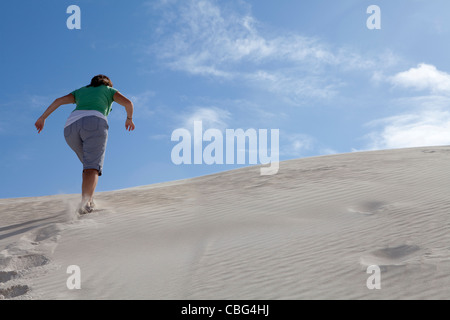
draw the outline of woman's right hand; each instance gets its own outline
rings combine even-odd
[[[135,126],[132,120],[132,119],[127,118],[125,125],[126,130],[129,131],[133,131],[135,128]]]
[[[36,121],[35,126],[37,129],[39,134],[43,129],[45,124],[45,119],[41,117]]]

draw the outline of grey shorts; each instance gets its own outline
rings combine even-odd
[[[109,126],[105,120],[95,116],[86,116],[76,121],[65,128],[64,129],[64,135],[67,143],[76,154],[83,165],[83,170],[90,169],[95,169],[99,171],[99,176],[102,175],[102,171],[108,135]]]

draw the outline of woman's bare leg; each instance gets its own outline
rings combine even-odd
[[[95,169],[87,169],[83,171],[82,192],[82,200],[83,204],[87,204],[88,202],[92,202],[94,193],[95,191],[98,180],[98,171]]]

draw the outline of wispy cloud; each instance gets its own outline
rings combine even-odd
[[[18,96],[9,100],[0,102],[0,112],[19,108],[44,109],[49,106],[51,102],[53,102],[56,96],[51,96],[47,95],[47,96],[33,94]]]
[[[45,96],[36,95],[32,95],[28,97],[30,107],[35,108],[45,108],[57,97]]]
[[[327,146],[322,145],[316,138],[308,134],[300,133],[292,133],[284,131],[280,134],[280,155],[284,157],[290,158],[295,157],[295,158],[302,157],[312,152],[318,155],[323,155],[336,154],[337,151]]]
[[[131,96],[130,99],[133,103],[135,107],[135,113],[138,117],[142,118],[146,118],[154,115],[155,111],[152,103],[152,99],[155,95],[155,92],[147,90],[147,91],[142,92]]]
[[[371,132],[367,137],[370,139],[369,149],[385,149],[411,147],[445,145],[450,145],[450,112],[441,110],[426,110],[421,112],[395,116],[377,121],[384,127],[379,131]]]
[[[0,134],[11,136],[24,135],[24,128],[33,128],[33,125],[36,120],[55,98],[56,97],[31,94],[25,94],[23,95],[18,95],[0,102],[0,119],[4,120],[0,122]],[[3,119],[14,119],[14,121],[6,121]]]
[[[290,133],[285,132],[280,136],[282,140],[281,143],[280,155],[282,156],[293,157],[291,156],[298,157],[303,156],[305,152],[310,150],[314,147],[314,143],[316,142],[314,138],[306,134]]]
[[[339,88],[345,84],[338,79],[333,79],[330,77],[324,77],[317,75],[306,75],[302,77],[297,77],[292,72],[292,70],[264,71],[261,70],[256,72],[247,74],[241,77],[249,84],[253,84],[265,89],[270,92],[278,95],[281,100],[286,103],[296,105],[303,104],[307,99],[314,98],[329,99],[338,94]]]
[[[204,130],[211,128],[222,130],[226,129],[228,126],[228,121],[232,115],[228,111],[215,107],[194,107],[190,112],[181,116],[182,120],[183,127],[189,130],[191,130],[195,121],[202,121],[202,125]]]
[[[260,88],[284,97],[296,104],[300,103],[303,97],[329,98],[335,95],[344,80],[330,76],[329,68],[338,68],[334,71],[363,70],[373,70],[395,61],[392,53],[386,61],[386,54],[382,54],[383,64],[378,59],[369,59],[348,48],[333,48],[319,39],[285,31],[269,30],[253,17],[250,6],[244,3],[235,1],[222,5],[215,1],[201,0],[185,0],[181,1],[162,1],[154,3],[154,9],[163,11],[159,29],[160,38],[152,46],[152,51],[158,59],[171,69],[185,72],[195,75],[221,78]]]

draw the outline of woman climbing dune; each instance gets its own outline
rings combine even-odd
[[[127,114],[125,125],[126,130],[132,131],[136,128],[133,122],[133,103],[114,88],[110,79],[104,75],[98,75],[93,77],[90,84],[74,91],[67,95],[56,99],[35,123],[39,134],[44,127],[47,117],[61,105],[76,103],[76,107],[67,120],[64,129],[64,135],[67,143],[74,151],[83,165],[82,186],[82,199],[78,209],[79,214],[91,213],[95,206],[93,199],[96,186],[98,181],[98,177],[102,175],[102,171],[109,129],[107,117],[111,111],[112,102],[116,102],[125,107]]]

